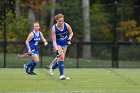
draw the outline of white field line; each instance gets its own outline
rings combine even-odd
[[[0,92],[1,93],[140,93],[140,90],[66,90],[64,91],[56,91],[42,92]]]

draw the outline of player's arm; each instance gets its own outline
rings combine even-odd
[[[49,44],[48,43],[41,32],[40,31],[41,37],[42,42],[43,41],[45,46]]]
[[[28,52],[31,52],[31,49],[29,43],[32,39],[33,37],[33,33],[30,33],[27,38],[25,42],[28,49],[29,49]]]
[[[73,32],[72,29],[69,24],[66,23],[67,28],[69,33],[69,38],[67,39],[71,40],[73,36]]]
[[[58,47],[56,41],[56,36],[55,31],[55,27],[53,25],[52,29],[51,34],[54,47],[55,51],[59,50],[58,49]]]
[[[71,45],[71,40],[73,36],[73,32],[72,29],[69,24],[66,23],[67,28],[69,33],[68,42],[67,40],[67,45]]]

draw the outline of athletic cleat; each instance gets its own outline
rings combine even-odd
[[[59,78],[59,80],[65,80],[65,76],[63,75],[62,74]]]
[[[33,72],[31,73],[29,74],[31,75],[37,75],[37,74]]]
[[[25,65],[27,64],[24,64],[24,68],[26,73],[29,74],[30,74],[28,70],[30,69]]]
[[[54,68],[53,70],[51,65],[50,70],[50,75],[51,77],[54,73]]]

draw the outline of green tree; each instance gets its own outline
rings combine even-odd
[[[81,0],[63,0],[61,5],[58,7],[56,7],[56,14],[59,13],[63,13],[65,16],[65,21],[69,23],[71,26],[74,32],[74,36],[73,41],[82,40],[83,40],[83,27],[82,29],[83,25],[82,12],[82,4]]]
[[[91,39],[95,41],[103,41],[107,40],[111,41],[112,39],[112,31],[114,22],[113,20],[113,16],[114,18],[112,11],[113,13],[113,7],[111,6],[101,5],[97,3],[96,3],[92,5],[90,11],[91,13],[90,14],[91,30]]]
[[[119,27],[117,28],[120,33],[121,31],[124,35],[125,39],[125,41],[133,42],[138,41],[139,43],[140,39],[140,27],[137,27],[137,24],[135,20],[129,20],[125,21],[121,21],[119,24]]]

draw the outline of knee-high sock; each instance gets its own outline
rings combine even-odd
[[[32,59],[31,61],[26,64],[26,65],[28,68],[34,64],[34,61]]]
[[[59,68],[60,76],[64,74],[64,61],[59,61],[58,64]]]
[[[33,73],[34,69],[37,65],[37,63],[35,61],[32,66],[30,68],[30,73]]]
[[[56,62],[52,65],[52,69],[54,69],[58,67],[58,63]]]

